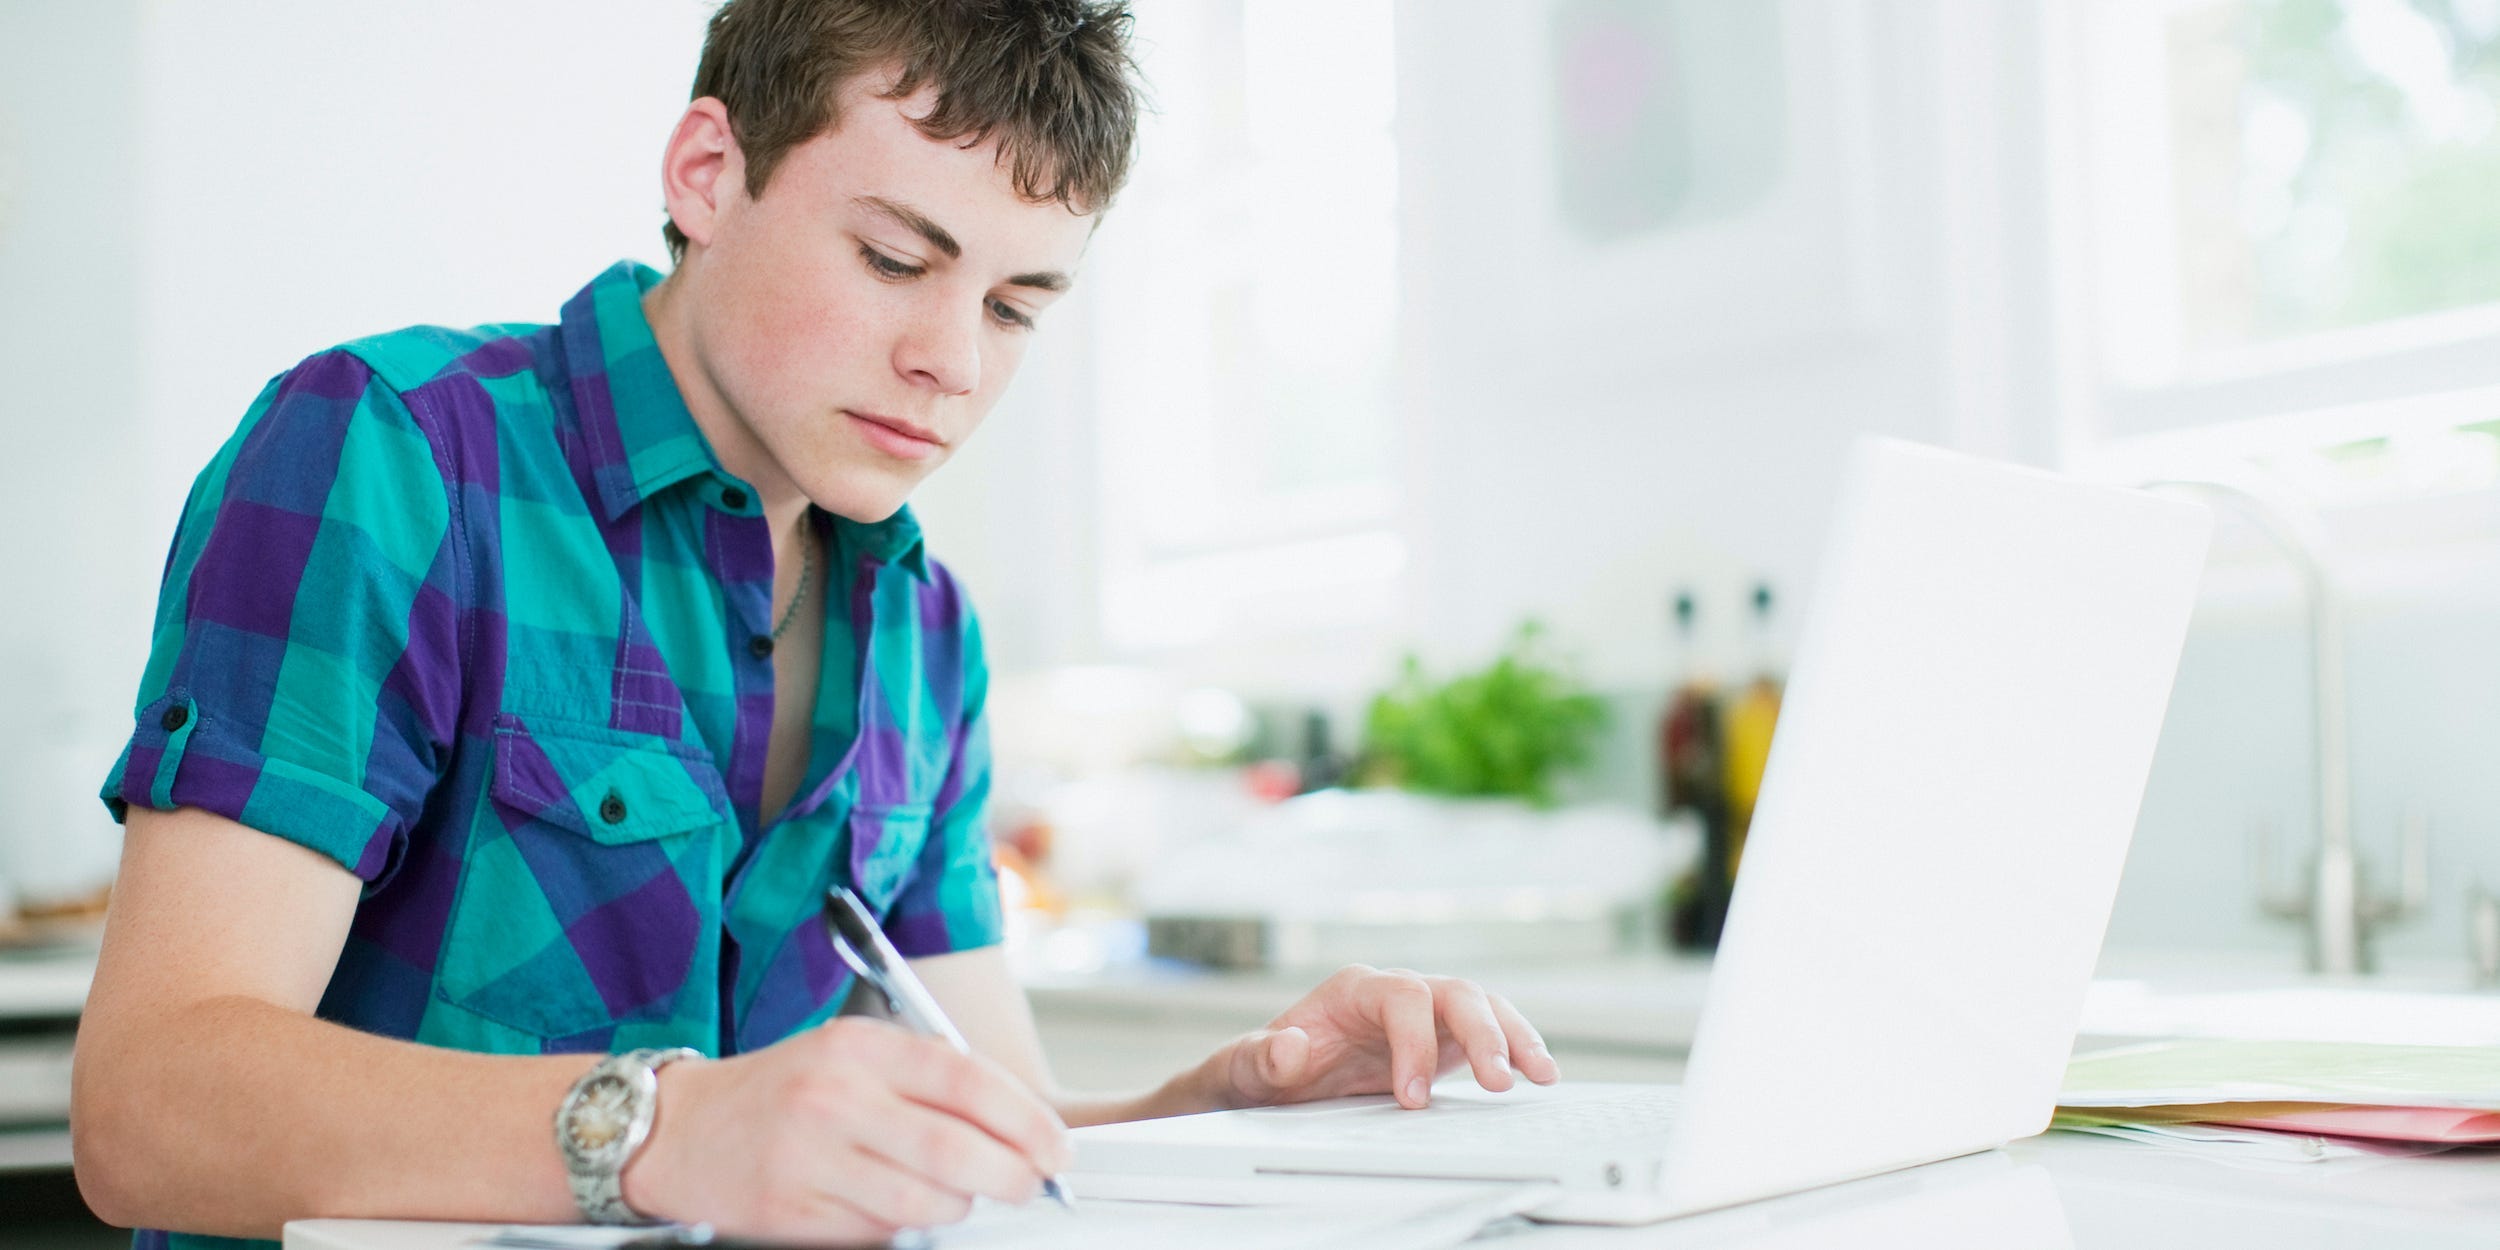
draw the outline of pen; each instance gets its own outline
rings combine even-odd
[[[971,1048],[932,996],[885,937],[873,915],[848,888],[836,885],[828,893],[826,910],[833,947],[859,977],[880,991],[898,1020],[917,1033],[942,1039],[958,1053],[971,1054]],[[1064,1207],[1074,1207],[1073,1194],[1062,1177],[1052,1175],[1044,1180],[1044,1191]]]

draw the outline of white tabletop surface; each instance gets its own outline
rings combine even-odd
[[[1538,1226],[1488,1240],[1523,1247],[2044,1247],[2125,1248],[2264,1246],[2281,1250],[2500,1245],[2500,1149],[2404,1159],[2338,1159],[2260,1167],[2076,1134],[2054,1133],[1987,1154],[1723,1212],[1630,1230]],[[2500,995],[2465,993],[2456,969],[2428,966],[2338,985],[2302,975],[2287,957],[2231,956],[2201,963],[2161,954],[2104,959],[2085,1029],[2107,1035],[2310,1036],[2473,1043],[2500,1041]],[[1562,974],[1541,970],[1509,977],[1488,969],[1487,984],[1514,983],[1523,1005],[1553,1033],[1640,1040],[1681,1050],[1700,1000],[1707,964],[1662,958]],[[1035,997],[1176,1010],[1237,1009],[1290,996],[1303,979],[1290,976],[1158,977],[1113,976],[1036,986]],[[287,1227],[288,1250],[450,1250],[493,1230],[489,1225],[307,1220]],[[0,967],[0,1014],[74,1013],[92,968],[91,955]],[[2401,1016],[2403,1038],[2366,1036]]]
[[[1631,1250],[1636,1247],[1849,1247],[1855,1250],[2043,1247],[2112,1250],[2260,1246],[2275,1250],[2321,1250],[2389,1246],[2424,1250],[2500,1244],[2500,1152],[2470,1151],[2397,1159],[2331,1159],[2315,1163],[2237,1164],[2080,1134],[2052,1133],[1984,1154],[1743,1207],[1637,1228],[1499,1226],[1475,1243],[1532,1250]],[[454,1250],[493,1230],[491,1225],[307,1220],[287,1226],[286,1250]],[[1206,1245],[1222,1244],[1220,1230],[1210,1225]],[[1209,1219],[1254,1218],[1211,1211]]]

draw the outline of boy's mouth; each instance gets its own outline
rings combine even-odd
[[[844,409],[845,416],[853,421],[871,444],[890,455],[906,460],[918,460],[933,456],[945,449],[945,443],[932,431],[902,419]]]

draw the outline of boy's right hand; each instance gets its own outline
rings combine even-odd
[[[675,1062],[659,1070],[658,1109],[651,1136],[622,1174],[623,1196],[632,1209],[652,1218],[709,1223],[726,1234],[803,1241],[883,1240],[901,1229],[948,1224],[964,1218],[976,1195],[1019,1204],[1039,1196],[1042,1179],[1071,1167],[1074,1151],[1063,1122],[1036,1093],[1001,1067],[885,1021],[844,1016],[753,1053],[724,1060]]]

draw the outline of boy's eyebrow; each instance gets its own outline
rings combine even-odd
[[[908,206],[877,196],[855,196],[853,202],[860,207],[888,217],[917,233],[949,259],[960,259],[962,252],[960,244],[950,233],[922,213]],[[1072,281],[1067,274],[1056,271],[1042,271],[1015,275],[1006,280],[1009,284],[1056,292],[1068,289]]]
[[[852,201],[857,205],[890,218],[919,234],[949,259],[961,259],[961,246],[949,232],[915,209],[877,196],[858,196]]]

